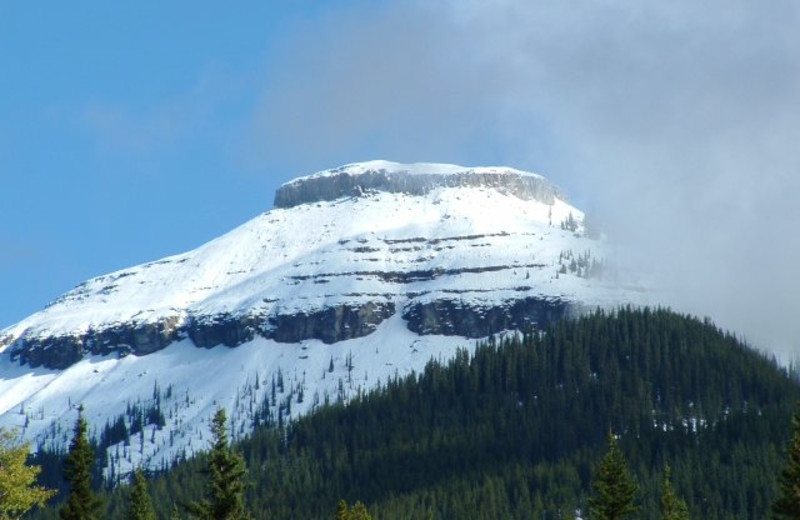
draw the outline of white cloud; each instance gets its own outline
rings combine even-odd
[[[253,124],[253,147],[266,157],[296,165],[298,171],[364,158],[360,154],[405,160],[501,161],[544,171],[599,213],[618,241],[636,244],[642,263],[661,273],[678,306],[713,318],[764,346],[789,355],[800,350],[793,323],[799,313],[800,277],[796,273],[800,241],[793,239],[800,222],[796,206],[800,157],[796,150],[800,135],[800,13],[794,0],[777,0],[766,5],[740,0],[645,2],[576,0],[571,2],[506,0],[494,2],[457,1],[384,3],[367,10],[336,12],[298,27],[280,50],[281,58],[268,73],[260,111]]]

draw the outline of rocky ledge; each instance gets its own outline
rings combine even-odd
[[[457,335],[472,338],[482,338],[506,330],[517,330],[529,332],[544,324],[577,315],[580,311],[580,307],[574,303],[554,297],[528,297],[491,305],[468,304],[458,299],[442,299],[425,302],[413,302],[403,310],[403,317],[408,323],[408,328],[417,334]]]
[[[24,335],[9,345],[11,358],[34,367],[42,366],[52,369],[64,369],[82,359],[84,355],[106,355],[115,353],[121,357],[131,354],[144,355],[160,350],[172,343],[188,337],[199,348],[210,348],[220,345],[235,347],[258,336],[284,343],[295,343],[310,339],[317,339],[329,344],[370,334],[381,322],[395,313],[395,303],[384,301],[346,304],[292,314],[277,314],[266,316],[255,314],[238,315],[227,314],[193,317],[180,321],[176,317],[154,322],[133,322],[99,330],[91,329],[81,335],[28,337]]]
[[[89,330],[85,334],[56,337],[21,337],[10,345],[11,358],[34,367],[42,366],[51,369],[65,369],[87,355],[145,355],[161,349],[176,341],[188,338],[199,348],[209,348],[219,345],[235,347],[258,336],[284,343],[296,343],[309,339],[317,339],[327,344],[368,335],[374,331],[381,322],[395,314],[397,306],[391,301],[372,301],[363,303],[350,303],[291,314],[275,314],[267,316],[255,314],[237,316],[229,314],[198,317],[181,320],[175,317],[152,323],[128,323],[101,330]],[[456,335],[471,338],[480,338],[505,330],[531,330],[547,322],[575,315],[580,310],[574,303],[556,298],[528,297],[499,304],[469,304],[457,299],[443,299],[420,302],[413,300],[406,304],[400,313],[410,331],[420,334]]]
[[[541,176],[507,168],[461,168],[450,165],[427,165],[422,169],[413,170],[415,165],[402,165],[380,161],[349,166],[294,180],[279,187],[275,195],[274,206],[278,208],[288,208],[307,203],[336,200],[343,197],[357,196],[376,191],[417,195],[424,195],[437,188],[448,187],[486,187],[516,196],[524,200],[536,200],[552,206],[556,197],[566,199],[556,186]]]

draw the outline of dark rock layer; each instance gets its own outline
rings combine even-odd
[[[24,336],[16,340],[11,347],[12,358],[18,358],[21,364],[28,364],[33,367],[42,366],[53,369],[64,369],[78,361],[86,354],[107,355],[115,352],[122,356],[130,354],[145,355],[162,349],[173,342],[185,338],[185,330],[179,326],[179,317],[170,317],[154,323],[133,322],[99,330],[91,329],[82,335],[66,336],[55,336],[28,338]]]
[[[556,298],[529,297],[510,301],[503,305],[493,305],[489,306],[471,305],[457,299],[443,299],[426,302],[413,302],[404,309],[402,317],[408,322],[408,329],[422,335],[434,334],[445,335],[456,335],[474,338],[484,337],[505,330],[514,330],[529,331],[545,323],[571,316],[578,312],[578,308],[575,304]]]
[[[280,342],[293,343],[308,339],[318,339],[328,344],[364,336],[373,332],[382,321],[394,314],[396,308],[391,301],[332,306],[309,312],[294,314],[280,314],[271,316],[222,314],[213,316],[193,317],[181,323],[177,316],[153,323],[132,323],[72,336],[26,337],[19,338],[11,346],[11,356],[22,364],[53,369],[65,369],[89,354],[104,355],[115,353],[122,357],[130,354],[146,355],[164,348],[173,342],[189,337],[198,348],[209,348],[219,345],[234,347],[251,340],[257,335]]]
[[[277,315],[269,318],[271,329],[268,337],[280,342],[293,343],[308,339],[319,339],[328,345],[343,340],[366,336],[375,330],[381,322],[395,313],[395,305],[391,302],[368,302],[360,306],[351,306],[345,305],[320,309],[308,313]]]
[[[237,316],[226,313],[213,316],[205,316],[201,318],[192,318],[186,327],[187,333],[189,337],[197,347],[210,348],[220,345],[234,347],[253,339],[257,333],[260,334],[265,319],[253,315]]]
[[[164,348],[172,342],[189,337],[198,348],[209,348],[219,345],[234,347],[260,336],[280,342],[294,343],[309,339],[318,339],[327,344],[365,336],[373,332],[379,324],[396,312],[395,304],[387,299],[362,303],[350,303],[292,314],[256,315],[237,315],[225,314],[190,318],[182,321],[176,316],[153,323],[132,323],[86,333],[78,336],[20,338],[11,345],[12,358],[34,367],[42,366],[52,369],[65,369],[88,354],[106,355],[116,353],[121,357],[130,354],[145,355]],[[483,337],[505,330],[531,331],[541,324],[577,314],[580,310],[574,303],[555,298],[527,297],[500,304],[483,305],[467,303],[457,298],[438,299],[426,302],[410,302],[401,313],[410,330],[419,334],[457,335],[473,338]]]

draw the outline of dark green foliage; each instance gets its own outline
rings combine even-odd
[[[102,502],[91,489],[91,474],[94,461],[94,454],[87,437],[87,423],[83,415],[83,405],[78,408],[78,416],[74,433],[64,465],[64,476],[69,485],[69,493],[66,501],[60,509],[60,519],[65,520],[92,520],[100,518],[102,507]]]
[[[125,520],[155,520],[155,515],[148,492],[145,478],[141,470],[134,472],[132,484],[133,488],[131,491],[127,510],[125,514]]]
[[[207,479],[205,499],[190,504],[187,509],[191,516],[203,520],[246,520],[250,518],[244,506],[244,498],[245,482],[247,470],[242,456],[231,449],[228,443],[225,409],[219,408],[212,419],[212,427],[213,445],[208,457],[205,473]]]
[[[775,520],[800,520],[800,403],[798,403],[797,408],[792,420],[792,436],[786,451],[786,463],[778,479],[778,496],[772,506],[772,515]]]
[[[594,473],[591,485],[593,493],[588,502],[590,520],[620,520],[629,516],[641,509],[634,502],[638,487],[630,472],[625,459],[613,435],[609,433],[607,437],[608,450],[600,462]]]
[[[445,366],[432,362],[422,374],[391,381],[378,391],[361,396],[346,406],[334,403],[283,428],[260,428],[238,447],[247,462],[252,487],[246,490],[247,505],[257,519],[330,519],[339,500],[362,500],[377,519],[496,519],[567,518],[579,510],[586,516],[592,469],[603,456],[607,431],[619,433],[619,444],[638,483],[642,519],[660,516],[664,464],[673,466],[675,493],[685,498],[691,517],[711,520],[765,518],[777,491],[773,477],[779,471],[793,405],[800,397],[798,382],[772,362],[706,322],[660,310],[621,310],[610,315],[600,312],[576,320],[550,325],[540,333],[483,344],[472,355],[462,352]],[[208,454],[179,465],[150,483],[156,514],[167,519],[172,503],[200,500],[207,490],[199,472],[209,464]],[[125,491],[116,492],[111,499],[110,519],[117,516]]]
[[[661,520],[689,520],[688,508],[685,502],[675,494],[671,480],[671,469],[669,465],[665,465],[662,487],[661,504]]]

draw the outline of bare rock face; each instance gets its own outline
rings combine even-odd
[[[164,348],[173,342],[188,337],[198,348],[210,348],[220,345],[235,347],[258,336],[284,343],[295,343],[315,338],[327,344],[365,336],[373,332],[380,323],[396,313],[395,303],[388,301],[367,301],[326,307],[292,314],[277,314],[269,316],[220,314],[215,316],[193,317],[180,324],[174,319],[153,323],[132,323],[99,331],[90,331],[83,335],[21,338],[12,346],[13,356],[23,364],[54,369],[65,369],[88,354],[105,355],[116,353],[120,358],[129,354],[145,355]],[[506,330],[530,331],[545,323],[576,315],[581,311],[577,304],[557,298],[527,297],[508,301],[503,304],[482,305],[449,298],[421,302],[412,300],[400,311],[410,331],[423,335],[455,335],[470,338],[484,337]]]
[[[294,343],[309,339],[318,339],[329,345],[336,342],[365,336],[373,332],[381,322],[394,314],[395,310],[394,304],[390,302],[367,302],[361,305],[343,305],[325,308],[305,313],[276,315],[270,318],[270,330],[267,336],[279,342],[288,343]]]
[[[187,335],[198,348],[212,348],[219,345],[224,345],[228,347],[234,347],[251,340],[261,331],[264,321],[263,317],[253,315],[235,316],[227,313],[211,316],[193,317],[185,327]]]
[[[456,187],[482,187],[494,189],[517,197],[524,200],[535,200],[548,204],[553,204],[556,196],[564,200],[563,194],[551,183],[543,177],[511,170],[500,173],[491,173],[467,169],[437,173],[412,173],[399,169],[390,169],[377,167],[354,173],[345,168],[330,171],[327,175],[304,177],[283,185],[276,192],[274,204],[278,208],[290,208],[301,204],[333,200],[350,196],[361,196],[372,191],[379,191],[412,195],[424,195],[437,188]]]
[[[83,334],[60,336],[45,336],[23,337],[16,340],[11,346],[12,357],[18,358],[21,364],[28,364],[33,367],[43,366],[52,369],[65,369],[88,354],[105,355],[116,353],[121,357],[129,354],[144,355],[163,349],[171,343],[185,337],[185,329],[179,326],[178,317],[171,317],[154,323],[132,322],[98,330],[89,330]]]
[[[468,304],[457,299],[442,299],[425,302],[413,302],[403,310],[403,317],[408,323],[408,328],[419,334],[457,335],[472,338],[482,338],[506,330],[531,331],[549,322],[576,315],[581,310],[575,303],[562,300],[558,298],[529,297],[521,299],[512,300],[500,305],[482,305]]]
[[[318,339],[327,344],[365,336],[373,332],[381,322],[394,314],[396,308],[392,302],[368,302],[344,304],[293,314],[279,314],[268,316],[253,314],[238,316],[223,314],[190,318],[179,325],[177,318],[154,323],[132,323],[79,335],[20,338],[12,346],[12,355],[22,364],[53,369],[65,369],[88,354],[105,355],[116,353],[120,358],[130,354],[145,355],[163,349],[171,343],[188,337],[198,348],[212,348],[219,345],[234,347],[252,340],[257,336],[283,343],[295,343],[310,339]]]

